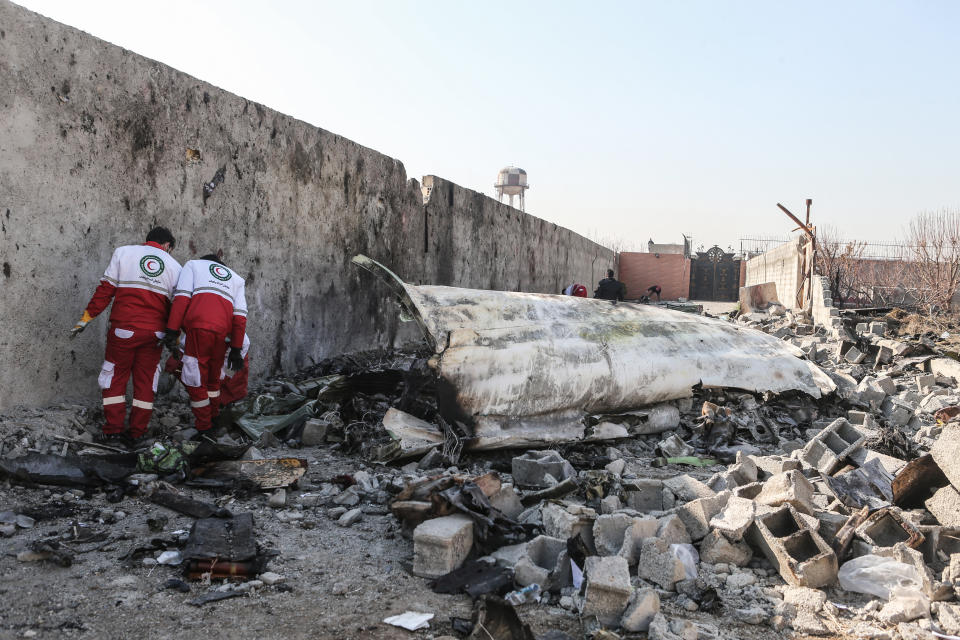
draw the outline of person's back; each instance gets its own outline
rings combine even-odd
[[[613,270],[607,270],[607,277],[603,279],[599,282],[598,287],[595,292],[595,298],[615,301],[624,299],[625,289],[625,285],[621,282],[615,279]]]

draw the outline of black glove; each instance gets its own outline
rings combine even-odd
[[[242,349],[238,347],[231,347],[229,352],[228,361],[228,368],[234,371],[241,371],[244,365],[242,353]]]
[[[168,329],[166,329],[165,336],[162,341],[163,346],[172,352],[179,348],[179,341],[180,331]]]

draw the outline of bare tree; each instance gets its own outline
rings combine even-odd
[[[870,298],[870,283],[866,277],[866,265],[863,258],[866,246],[865,242],[844,240],[835,228],[828,226],[817,228],[817,250],[815,268],[818,274],[827,277],[830,285],[831,295],[835,305],[839,307],[845,302],[859,303]]]
[[[955,294],[960,286],[960,211],[943,209],[935,212],[921,212],[913,217],[907,230],[907,278],[916,288],[914,295],[918,303],[929,307],[931,312],[936,309],[948,310]]]

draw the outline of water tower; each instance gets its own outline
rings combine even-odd
[[[514,196],[519,195],[520,203],[520,210],[525,212],[525,200],[524,195],[529,186],[527,182],[527,175],[526,171],[520,168],[512,166],[508,166],[499,171],[495,187],[498,197],[498,201],[502,203],[504,194],[509,196],[509,205],[513,207]]]

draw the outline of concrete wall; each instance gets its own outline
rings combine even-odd
[[[0,0],[0,386],[0,408],[97,399],[96,375],[102,360],[107,317],[100,317],[73,343],[65,336],[91,295],[115,246],[140,242],[153,224],[168,225],[180,241],[173,254],[180,261],[222,249],[225,261],[247,279],[254,376],[294,370],[338,353],[390,345],[414,334],[401,327],[386,290],[348,263],[353,254],[365,252],[412,282],[553,293],[574,279],[592,279],[615,260],[612,252],[578,235],[439,178],[427,178],[433,188],[426,205],[418,182],[408,179],[399,161],[210,85],[161,64]],[[225,177],[206,201],[202,187],[221,169]],[[199,151],[199,158],[188,158],[188,149]]]
[[[803,281],[801,238],[799,238],[783,244],[761,255],[747,261],[745,282],[743,286],[751,286],[771,282],[776,284],[778,298],[783,305],[788,308],[797,308],[796,294]]]
[[[632,252],[621,252],[619,278],[627,285],[627,298],[634,299],[646,294],[647,288],[656,284],[662,288],[661,298],[665,300],[675,300],[689,297],[690,287],[690,260],[681,254],[659,254]]]

